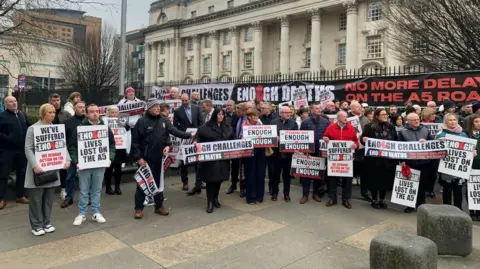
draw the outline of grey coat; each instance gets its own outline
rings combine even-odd
[[[24,188],[48,188],[60,186],[60,177],[58,171],[57,174],[58,179],[55,182],[37,187],[34,182],[34,178],[33,167],[36,167],[38,164],[35,157],[34,131],[34,127],[32,126],[39,125],[47,125],[39,121],[34,124],[27,129],[25,145],[25,152],[28,163],[27,165]],[[71,161],[70,157],[67,149],[67,161]]]

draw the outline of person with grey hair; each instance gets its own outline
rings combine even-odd
[[[200,105],[200,95],[198,91],[195,91],[191,93],[191,99],[190,103],[193,105]]]
[[[202,101],[201,107],[203,112],[204,122],[208,122],[210,119],[214,110],[213,105],[213,103],[211,99],[206,99]]]
[[[261,114],[259,118],[261,122],[265,125],[273,125],[272,123],[275,119],[279,118],[272,114],[273,111],[272,104],[268,102],[262,102],[260,106],[260,114]],[[271,156],[267,156],[266,161],[267,159],[267,168],[269,181],[268,182],[269,189],[269,193],[272,194],[273,175],[274,163],[274,158]]]
[[[226,123],[232,126],[233,121],[236,116],[235,111],[235,102],[232,100],[228,100],[225,107],[225,119]]]

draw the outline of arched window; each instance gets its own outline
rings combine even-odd
[[[219,78],[219,82],[224,83],[229,83],[231,82],[231,78],[227,75],[224,75]]]
[[[199,80],[203,83],[210,83],[211,81],[210,77],[206,76],[204,76]]]

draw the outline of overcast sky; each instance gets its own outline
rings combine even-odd
[[[106,22],[112,25],[116,28],[118,32],[120,31],[121,15],[121,0],[97,0],[98,3],[103,3],[108,5],[104,6],[96,4],[83,4],[81,8],[88,15],[102,18],[103,22]],[[127,32],[133,30],[147,26],[148,22],[148,12],[150,5],[154,0],[127,0]]]

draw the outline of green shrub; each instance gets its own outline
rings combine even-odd
[[[29,114],[25,115],[27,116],[27,121],[31,124],[33,124],[40,120],[40,118],[38,114]]]

